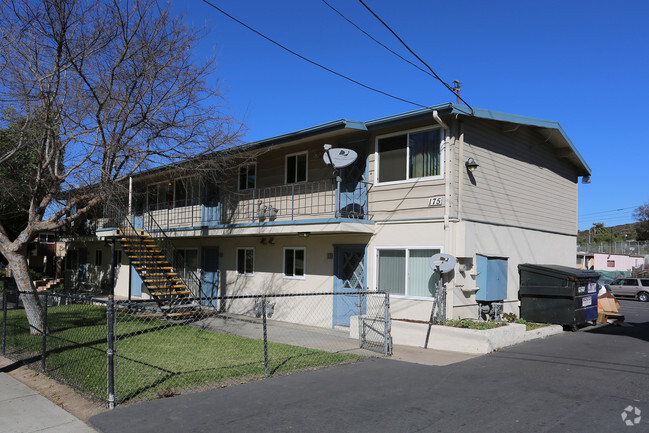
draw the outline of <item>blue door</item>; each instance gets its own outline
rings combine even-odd
[[[362,140],[338,142],[338,146],[354,150],[358,154],[357,158],[351,165],[340,170],[340,174],[341,180],[339,196],[338,211],[341,218],[365,219],[367,211],[367,200],[368,190],[367,185],[364,181],[366,177],[366,158],[368,144],[367,140],[363,139]]]
[[[365,251],[366,247],[363,245],[339,245],[334,247],[334,293],[366,292],[366,270]],[[356,294],[350,294],[348,295],[334,295],[333,304],[333,326],[341,325],[346,326],[350,326],[350,317],[359,314],[359,301],[360,303],[360,314],[364,314],[366,305],[364,296],[360,297]]]
[[[135,267],[136,266],[130,265],[130,296],[136,296],[140,297],[142,294],[142,279]]]
[[[201,295],[200,293],[201,298],[214,298],[218,296],[218,278],[219,274],[218,269],[218,264],[219,252],[218,247],[203,247],[202,250]],[[218,307],[218,299],[201,299],[201,305],[210,306],[216,308]]]
[[[133,227],[136,229],[143,229],[144,227],[144,219],[143,215],[139,214],[141,215],[134,215],[133,220]]]
[[[209,181],[203,186],[201,211],[202,225],[204,227],[215,227],[220,223],[221,215],[220,196],[218,187],[213,182]]]

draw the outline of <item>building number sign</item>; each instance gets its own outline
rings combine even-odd
[[[431,207],[436,207],[443,206],[444,204],[444,196],[435,196],[430,198],[429,197],[429,201],[428,205]]]

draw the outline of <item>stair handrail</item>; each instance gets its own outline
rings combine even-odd
[[[164,254],[167,260],[178,273],[181,268],[185,271],[185,259],[179,254],[177,249],[169,239],[168,235],[156,220],[148,209],[143,211],[143,217],[144,221],[150,221],[156,228],[148,228],[143,224],[144,231],[154,239]],[[188,272],[184,272],[184,277],[179,273],[177,277],[189,288],[188,282],[193,283],[199,292],[198,300],[190,290],[190,296],[194,301],[198,301],[201,297],[201,283],[199,278],[193,271],[189,270]],[[161,237],[155,236],[154,234],[161,234]]]
[[[143,220],[147,219],[154,223],[157,228],[156,233],[162,234],[162,237],[154,236],[152,231],[147,229],[144,225],[142,229],[137,229],[133,223],[135,212],[129,214],[123,210],[128,209],[120,199],[116,197],[112,197],[111,201],[115,204],[117,209],[119,209],[117,221],[125,221],[128,226],[126,229],[130,229],[135,232],[141,230],[153,238],[164,255],[167,260],[177,273],[179,269],[177,261],[182,260],[180,264],[184,270],[184,259],[180,259],[180,256],[177,251],[172,242],[168,240],[167,234],[157,222],[149,210],[143,210],[142,213]],[[190,293],[188,297],[191,301],[200,301],[196,297],[187,283],[186,279],[179,274],[175,277],[188,288]],[[199,291],[199,299],[201,288],[200,281],[194,272],[190,270],[189,275],[191,282],[195,284]],[[138,252],[136,256],[138,260],[143,261],[142,253]],[[197,302],[197,306],[200,312],[200,302]]]

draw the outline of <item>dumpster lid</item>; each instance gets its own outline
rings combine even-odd
[[[532,272],[557,275],[555,274],[560,274],[566,276],[571,276],[580,279],[599,279],[599,273],[592,270],[584,270],[567,266],[558,265],[522,264],[518,264],[519,272],[524,270]]]

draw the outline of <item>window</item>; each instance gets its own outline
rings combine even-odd
[[[95,265],[100,266],[102,265],[102,250],[99,249],[95,251]]]
[[[171,206],[173,202],[173,182],[163,182],[147,186],[147,192],[148,206],[150,210],[154,210],[165,209]]]
[[[307,152],[297,154],[287,155],[286,160],[286,183],[288,184],[302,182],[307,182]]]
[[[182,207],[195,205],[199,204],[199,182],[197,177],[188,177],[174,181],[174,207]]]
[[[194,283],[196,283],[195,278],[198,266],[198,249],[177,249],[174,262],[174,266],[180,277],[188,286],[189,289],[194,293],[198,293],[198,287],[194,287]]]
[[[239,190],[254,189],[256,186],[256,164],[249,164],[239,168]]]
[[[615,260],[607,260],[607,267],[615,267]]]
[[[376,147],[377,153],[377,179],[378,183],[392,182],[413,179],[441,176],[441,165],[442,159],[441,150],[442,130],[438,128],[433,130],[416,131],[378,138]]]
[[[237,248],[237,274],[244,275],[253,275],[254,271],[254,248]]]
[[[291,278],[304,278],[305,274],[305,248],[284,248],[284,276]]]
[[[429,263],[431,257],[435,254],[440,252],[440,248],[417,248],[410,249],[406,248],[394,249],[377,249],[378,284],[377,290],[388,292],[392,294],[417,297],[430,297],[434,296],[436,284],[434,273]]]
[[[200,201],[200,187],[198,177],[188,177],[172,181],[163,182],[147,186],[147,194],[148,206],[150,210],[156,210],[197,205]]]
[[[55,243],[55,235],[53,234],[46,233],[42,233],[40,234],[39,235],[39,243],[46,244],[51,244]]]
[[[649,279],[641,279],[640,281],[642,286],[645,287],[649,287]]]

